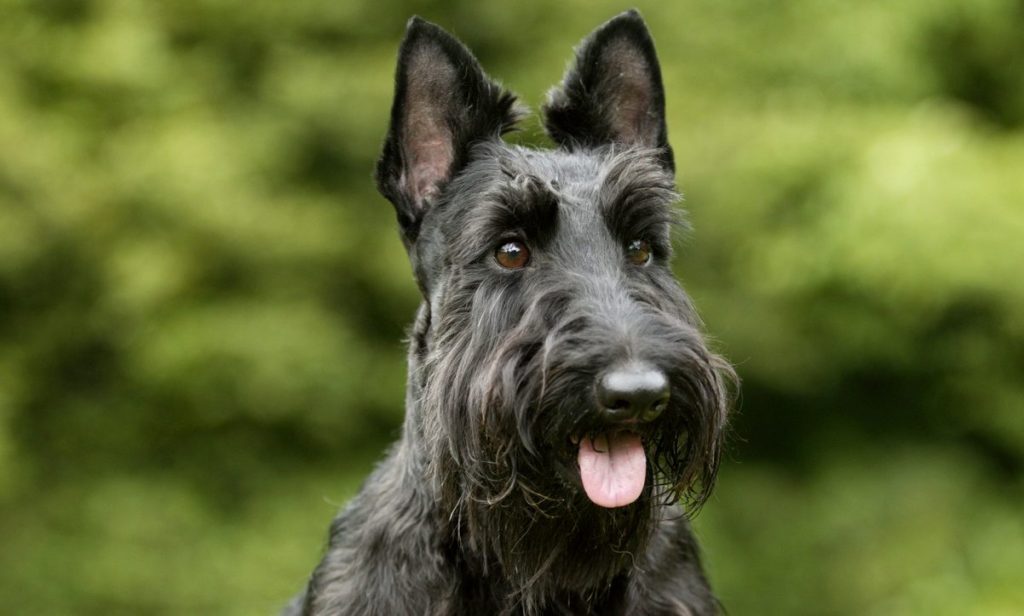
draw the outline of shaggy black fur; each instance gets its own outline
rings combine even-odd
[[[436,26],[413,17],[400,49],[391,124],[377,169],[379,190],[392,202],[423,298],[411,335],[405,422],[403,436],[332,525],[328,552],[287,614],[711,614],[717,612],[687,519],[706,498],[714,483],[730,401],[731,367],[705,345],[696,311],[670,271],[671,230],[676,221],[672,151],[668,146],[661,75],[651,38],[638,12],[617,15],[584,40],[562,86],[551,93],[544,110],[546,127],[560,148],[548,151],[509,146],[500,138],[521,115],[514,98],[489,79],[465,46]],[[636,502],[616,508],[599,508],[584,494],[577,459],[579,439],[609,431],[609,414],[595,398],[595,385],[604,374],[627,361],[641,362],[668,378],[668,404],[656,419],[629,425],[641,436],[648,461],[645,487]],[[530,253],[524,267],[509,269],[496,261],[496,248],[514,241]],[[638,242],[649,248],[647,261],[630,254]]]

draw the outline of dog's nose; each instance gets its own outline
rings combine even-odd
[[[667,407],[670,393],[668,379],[663,372],[645,363],[632,362],[611,370],[601,376],[597,385],[597,397],[603,413],[610,420],[617,422],[627,422],[631,421],[650,422],[657,418]]]

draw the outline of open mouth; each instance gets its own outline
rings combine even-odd
[[[646,479],[646,455],[640,435],[628,429],[615,429],[601,433],[580,437],[578,441],[578,461],[581,480],[587,497],[596,505],[607,508],[623,507],[636,501],[642,493]]]

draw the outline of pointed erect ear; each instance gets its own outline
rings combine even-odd
[[[561,85],[551,90],[543,110],[547,132],[559,144],[568,148],[591,147],[614,143],[661,149],[663,162],[670,171],[675,166],[667,138],[664,95],[660,69],[652,39],[643,19],[637,11],[631,10],[617,16],[596,29],[577,46],[575,62],[566,74]]]
[[[470,148],[475,142],[499,138],[502,133],[512,128],[519,116],[514,95],[505,92],[485,75],[477,61],[466,47],[441,28],[414,16],[409,22],[399,52],[390,127],[375,171],[379,191],[394,204],[405,243],[409,247],[415,242],[423,215],[442,192],[448,182],[466,163]]]

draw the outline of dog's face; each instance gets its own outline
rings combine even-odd
[[[639,15],[630,11],[603,25],[580,44],[575,65],[544,108],[546,127],[559,148],[544,151],[508,146],[500,137],[519,117],[514,98],[488,79],[470,53],[442,29],[417,19],[411,21],[400,52],[392,123],[376,173],[381,192],[393,202],[424,300],[413,338],[410,398],[437,483],[458,533],[482,555],[494,555],[510,576],[525,583],[563,558],[590,559],[590,566],[575,564],[561,583],[585,587],[620,570],[629,552],[642,546],[659,504],[684,498],[699,505],[713,485],[728,405],[729,365],[707,349],[691,304],[671,273],[671,230],[676,221],[672,151],[668,146],[660,72],[651,39]]]

